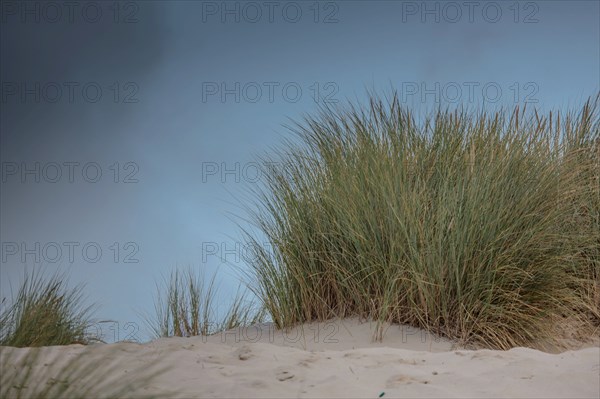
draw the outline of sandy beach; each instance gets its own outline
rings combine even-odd
[[[277,331],[269,323],[221,333],[209,337],[165,338],[142,344],[132,343],[57,346],[34,349],[1,348],[0,353],[4,359],[10,358],[2,370],[3,374],[24,370],[13,366],[34,350],[39,355],[33,367],[33,382],[22,388],[22,397],[28,397],[28,390],[59,383],[70,385],[68,392],[84,389],[101,397],[113,388],[159,368],[165,369],[151,381],[133,385],[125,392],[124,397],[142,397],[146,396],[183,398],[242,397],[331,398],[424,397],[447,398],[459,397],[596,398],[600,395],[600,348],[596,344],[557,353],[549,353],[527,348],[516,348],[506,351],[460,349],[453,343],[410,327],[394,325],[389,327],[382,342],[372,342],[374,324],[347,319],[322,323],[305,324],[287,332]],[[78,359],[91,367],[84,377],[66,381],[58,377],[56,371],[72,362],[76,364]],[[16,397],[18,390],[14,388],[9,392]]]
[[[600,0],[510,1],[286,1],[130,1],[0,0],[0,399],[219,398],[600,398]]]

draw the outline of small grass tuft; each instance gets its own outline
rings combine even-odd
[[[217,293],[215,285],[216,273],[207,282],[204,275],[189,268],[185,270],[174,270],[171,274],[169,280],[165,279],[162,286],[157,285],[157,296],[155,302],[155,318],[146,317],[146,321],[156,337],[185,336],[205,336],[234,328],[262,322],[266,313],[264,309],[257,309],[253,302],[248,301],[246,293],[239,290],[227,311],[220,316],[215,301]]]
[[[67,287],[67,280],[65,274],[54,274],[47,280],[40,269],[35,269],[31,272],[25,271],[23,281],[16,296],[10,305],[6,304],[0,313],[0,345],[4,346],[25,347],[33,347],[57,345],[85,344],[94,339],[85,332],[91,325],[90,314],[94,306],[84,307],[81,304],[83,300],[82,293],[83,286],[78,286],[70,290]]]

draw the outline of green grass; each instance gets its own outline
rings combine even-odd
[[[584,312],[593,325],[600,329],[600,146],[599,123],[597,109],[588,104],[583,109],[579,117],[572,115],[567,115],[565,133],[569,137],[567,151],[575,156],[577,172],[583,177],[583,188],[574,202],[572,217],[577,228],[574,233],[588,238],[589,245],[581,246],[579,253],[585,266],[575,269],[576,278],[579,278],[578,284],[575,288],[580,296],[584,299]]]
[[[155,299],[155,317],[146,317],[147,324],[153,332],[156,337],[212,335],[218,332],[249,325],[263,321],[265,314],[264,309],[257,308],[253,302],[248,300],[246,293],[239,290],[225,313],[220,312],[215,302],[218,294],[215,284],[216,273],[208,281],[203,274],[191,268],[184,270],[173,270],[169,279],[165,279],[161,287],[157,285],[157,295]]]
[[[93,306],[83,307],[82,286],[77,286],[69,291],[66,276],[58,273],[46,278],[40,269],[31,272],[25,271],[23,281],[11,303],[6,305],[0,313],[0,345],[4,346],[25,347],[33,347],[57,345],[67,345],[76,343],[85,344],[94,339],[85,332],[92,325],[90,317]]]
[[[367,106],[351,105],[334,109],[326,108],[290,127],[298,140],[288,140],[284,149],[265,161],[287,166],[277,169],[264,165],[265,184],[255,191],[258,208],[251,216],[261,235],[246,231],[247,243],[256,250],[250,273],[250,284],[278,327],[288,327],[303,322],[356,315],[384,322],[406,323],[469,344],[476,344],[494,348],[508,348],[552,337],[556,318],[574,317],[592,324],[599,321],[600,236],[599,163],[600,155],[599,96],[587,102],[578,114],[558,113],[542,116],[536,111],[516,108],[489,114],[460,111],[439,111],[418,124],[410,111],[400,106],[396,93],[386,100],[372,95]]]

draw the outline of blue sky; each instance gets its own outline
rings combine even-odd
[[[600,9],[597,1],[472,2],[340,1],[251,2],[149,1],[127,2],[26,2],[5,1],[1,6],[1,146],[2,177],[0,198],[2,257],[0,265],[0,297],[10,297],[26,266],[70,271],[72,284],[85,282],[88,299],[101,305],[95,316],[118,323],[101,325],[108,340],[149,337],[138,312],[152,312],[156,281],[177,266],[191,266],[212,273],[218,270],[224,305],[239,284],[233,266],[243,267],[241,235],[234,218],[247,216],[240,205],[249,203],[247,192],[256,182],[255,161],[290,135],[282,125],[316,110],[318,103],[364,100],[367,88],[385,92],[396,87],[404,104],[421,113],[437,104],[489,108],[527,103],[543,110],[573,108],[600,90]]]

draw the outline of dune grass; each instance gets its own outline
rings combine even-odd
[[[577,228],[574,232],[588,238],[589,245],[581,247],[579,253],[585,266],[575,269],[576,275],[579,279],[576,289],[579,295],[584,299],[585,313],[594,326],[600,329],[600,139],[599,128],[600,122],[598,117],[597,108],[593,107],[588,102],[579,116],[567,115],[565,123],[565,134],[568,138],[566,152],[575,158],[577,171],[583,178],[583,186],[578,198],[574,201],[573,218]]]
[[[30,273],[26,271],[15,299],[0,314],[0,398],[104,398],[127,397],[145,398],[156,397],[143,393],[152,385],[152,381],[167,370],[164,356],[149,366],[134,367],[128,359],[118,356],[122,349],[117,346],[105,345],[95,346],[91,349],[81,348],[77,354],[66,356],[56,348],[46,348],[50,346],[77,344],[86,344],[100,340],[88,333],[92,323],[90,317],[93,306],[83,307],[82,285],[68,291],[66,275],[57,273],[47,278],[39,268]],[[264,309],[256,308],[243,292],[238,291],[230,307],[219,317],[219,312],[215,303],[216,297],[215,275],[205,284],[204,276],[190,268],[185,271],[174,271],[166,285],[166,297],[160,289],[156,304],[157,318],[150,324],[157,336],[178,336],[209,335],[221,331],[262,321],[265,314]],[[171,397],[176,391],[163,391],[159,397]],[[102,355],[90,356],[91,350],[106,352]]]
[[[600,131],[598,108],[600,96],[589,100],[578,113],[556,113],[545,116],[524,108],[494,112],[439,111],[420,123],[399,102],[396,94],[384,99],[371,94],[369,105],[325,108],[290,127],[298,140],[287,140],[284,149],[265,161],[263,186],[256,189],[257,207],[251,216],[261,235],[246,231],[247,242],[256,252],[251,265],[250,284],[278,327],[288,327],[303,322],[356,315],[382,322],[407,323],[464,343],[496,348],[508,348],[551,337],[556,317],[598,318],[599,303],[600,221],[599,179]],[[274,162],[286,168],[268,167]]]
[[[69,290],[66,275],[57,273],[49,277],[45,276],[41,269],[35,269],[31,272],[25,271],[23,281],[11,303],[6,305],[0,315],[0,398],[79,398],[150,397],[141,393],[155,377],[166,369],[146,365],[142,368],[132,368],[130,361],[113,356],[120,350],[116,349],[107,351],[109,356],[103,357],[101,362],[89,356],[85,349],[74,356],[60,356],[51,346],[78,344],[87,344],[98,340],[86,332],[92,324],[90,317],[93,306],[83,307],[82,285]],[[125,369],[127,373],[125,380],[114,373],[115,367]],[[161,397],[170,394],[166,391]]]
[[[216,272],[210,279],[206,279],[204,274],[190,268],[183,270],[173,270],[168,280],[164,279],[162,286],[157,284],[157,295],[155,299],[155,317],[146,317],[146,322],[156,337],[185,336],[205,336],[235,328],[262,322],[266,313],[264,308],[257,308],[253,302],[248,300],[246,292],[239,290],[226,311],[221,313],[216,305],[217,291],[215,284]]]
[[[56,348],[20,348],[0,347],[0,398],[25,399],[67,398],[71,399],[104,398],[134,398],[173,397],[177,391],[166,391],[151,395],[145,393],[157,376],[165,372],[170,361],[167,362],[164,356],[151,364],[135,365],[126,357],[118,356],[121,351],[119,347],[106,347],[104,356],[90,356],[88,349],[96,346],[89,346],[69,355],[57,353]]]
[[[94,339],[86,331],[92,324],[90,317],[94,306],[82,306],[83,299],[82,294],[83,285],[68,290],[66,275],[57,273],[47,278],[40,269],[35,269],[31,272],[25,271],[23,280],[16,295],[10,304],[6,304],[0,313],[0,345],[4,346],[25,347],[33,347],[57,345],[67,345],[76,343],[85,344]]]

